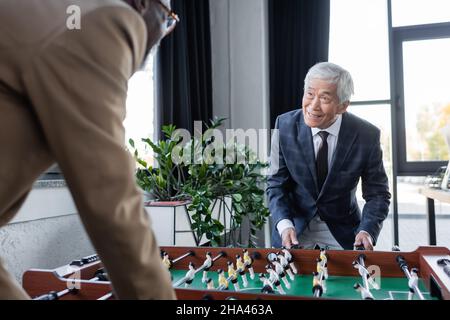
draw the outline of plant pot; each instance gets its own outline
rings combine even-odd
[[[209,241],[204,234],[200,241],[196,236],[191,227],[192,222],[191,217],[192,212],[187,211],[187,206],[191,203],[188,201],[171,201],[167,202],[155,201],[150,201],[145,203],[145,208],[150,217],[153,231],[157,240],[159,246],[201,246]],[[224,232],[229,232],[231,224],[231,214],[228,208],[231,208],[231,197],[227,197],[215,200],[211,206],[213,218],[219,220],[225,227]]]
[[[159,246],[197,246],[197,240],[191,228],[190,218],[188,215],[187,206],[191,202],[187,201],[171,201],[167,202],[153,201],[145,203],[145,208],[150,217],[153,231],[157,240]]]

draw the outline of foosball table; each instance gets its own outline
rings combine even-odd
[[[243,300],[261,299],[266,300],[344,299],[349,300],[371,299],[378,300],[432,300],[441,299],[450,300],[450,250],[443,247],[420,247],[412,252],[348,251],[261,249],[186,247],[161,247],[161,258],[171,276],[173,285],[178,299],[187,300],[199,300],[203,299],[220,300],[230,299]],[[31,297],[37,300],[106,300],[115,299],[106,271],[97,255],[92,255],[52,270],[32,269],[23,274],[23,287]]]

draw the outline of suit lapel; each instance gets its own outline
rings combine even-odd
[[[299,132],[298,137],[300,147],[304,157],[305,162],[310,172],[314,182],[316,193],[317,196],[318,192],[318,187],[316,169],[316,164],[314,150],[311,128],[306,125],[304,121],[303,114],[303,110],[300,117],[300,121],[297,122],[298,132]]]
[[[346,112],[342,116],[342,120],[341,127],[339,132],[338,141],[329,172],[327,178],[324,183],[321,193],[319,194],[319,198],[321,197],[328,184],[332,183],[338,176],[339,171],[341,167],[348,155],[356,139],[357,135],[354,121],[350,117]]]

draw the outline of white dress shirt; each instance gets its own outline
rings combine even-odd
[[[318,133],[321,131],[325,131],[329,133],[327,140],[328,146],[328,171],[330,171],[333,157],[336,149],[339,134],[341,126],[342,120],[342,115],[338,115],[336,121],[328,128],[323,130],[318,128],[311,128],[312,133],[315,156],[316,159],[320,147],[322,143],[322,139]]]

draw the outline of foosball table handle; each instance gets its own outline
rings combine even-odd
[[[437,262],[438,265],[442,267],[445,274],[450,277],[450,259],[439,259]]]
[[[403,256],[399,255],[396,258],[396,260],[401,270],[402,269],[405,267],[408,268],[407,262],[406,261]]]

